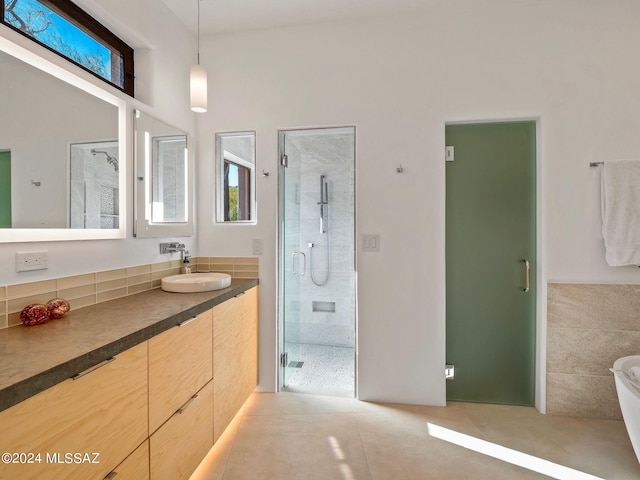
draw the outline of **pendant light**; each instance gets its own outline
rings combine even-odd
[[[190,98],[191,110],[198,113],[203,113],[207,111],[207,73],[205,68],[200,65],[200,0],[196,0],[198,5],[197,14],[197,64],[191,66],[190,73]]]

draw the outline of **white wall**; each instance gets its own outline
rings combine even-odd
[[[195,133],[195,116],[189,109],[189,90],[188,80],[190,64],[195,60],[196,39],[159,0],[76,0],[78,4],[94,15],[136,50],[136,101],[130,98],[5,27],[0,25],[0,34],[56,64],[72,71],[79,76],[116,94],[127,101],[128,116],[127,121],[127,159],[120,159],[132,165],[132,137],[131,109],[138,108],[190,134]],[[126,239],[106,240],[23,243],[0,243],[0,285],[27,282],[76,274],[144,264],[177,258],[177,254],[160,256],[158,244],[165,239],[137,239],[132,237],[131,229],[132,207],[132,171],[130,167],[127,185],[128,233]],[[18,273],[14,272],[15,252],[48,250],[49,254],[49,270]],[[195,237],[179,239],[185,243],[191,252],[195,253]],[[66,111],[62,110],[58,114],[58,122],[64,122]],[[2,109],[0,115],[11,114]]]
[[[640,8],[636,1],[574,0],[507,1],[488,0],[476,7],[444,6],[423,14],[377,20],[340,22],[215,36],[202,42],[202,62],[210,71],[209,113],[198,118],[199,161],[199,255],[251,255],[251,238],[265,238],[265,253],[261,259],[260,388],[271,391],[276,386],[277,134],[278,128],[343,125],[357,126],[357,232],[381,234],[381,253],[358,253],[359,311],[359,396],[363,399],[433,404],[445,403],[445,353],[444,128],[445,122],[496,119],[539,118],[540,291],[544,296],[546,281],[640,283],[640,268],[607,268],[599,228],[599,171],[588,166],[591,161],[640,156],[640,65],[635,59],[640,46],[637,24]],[[271,172],[269,177],[258,176],[258,224],[254,226],[213,225],[214,132],[250,129],[257,131],[257,170]],[[545,320],[543,296],[539,316],[542,334]],[[404,174],[394,172],[402,162]]]

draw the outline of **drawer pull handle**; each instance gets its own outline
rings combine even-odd
[[[179,327],[181,327],[185,326],[194,321],[197,319],[197,316],[195,316],[182,322],[176,325]]]
[[[194,394],[184,405],[177,410],[177,413],[181,414],[185,412],[199,397],[199,395],[198,394]]]
[[[72,376],[71,379],[76,380],[102,367],[112,362],[117,358],[115,357],[111,357],[87,369]]]
[[[111,471],[105,478],[104,476],[104,480],[111,480],[115,478],[118,474],[116,471]]]
[[[245,294],[247,292],[242,292],[234,296],[234,298],[237,298]]]

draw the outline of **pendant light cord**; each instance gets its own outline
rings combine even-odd
[[[200,62],[200,4],[201,0],[197,0],[197,7],[198,5],[197,12],[197,63],[199,66]]]

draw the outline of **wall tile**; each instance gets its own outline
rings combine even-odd
[[[151,282],[151,274],[150,272],[138,275],[127,276],[127,286],[132,286],[142,284],[150,284]]]
[[[590,284],[549,284],[547,304],[547,411],[552,414],[609,419],[621,419],[613,375],[609,370],[616,359],[640,352],[640,285]]]
[[[127,295],[127,291],[126,287],[121,289],[113,290],[107,292],[103,292],[98,294],[98,303],[104,302],[118,298],[124,297]]]
[[[111,280],[97,283],[97,292],[100,293],[108,291],[126,287],[126,278],[119,278]]]
[[[61,290],[59,290],[57,296],[63,298],[67,300],[84,297],[96,294],[96,285],[92,283],[93,284],[89,284]]]
[[[559,374],[547,374],[547,414],[557,415],[617,420],[621,421],[622,417],[617,397],[613,375],[605,376],[571,375]],[[565,392],[571,392],[571,395],[566,395]]]
[[[0,329],[20,324],[19,313],[26,306],[32,303],[44,303],[52,298],[61,297],[69,300],[72,310],[160,287],[162,277],[181,273],[182,262],[178,259],[153,264],[112,270],[29,283],[4,286],[0,286]],[[253,257],[192,257],[192,268],[201,271],[224,271],[237,278],[258,278],[259,258]],[[211,264],[211,259],[216,261]]]
[[[624,356],[640,353],[640,331],[635,332],[587,329],[549,328],[547,332],[547,373],[579,374],[588,375],[602,375],[609,376],[609,369],[617,359]]]
[[[172,268],[172,261],[165,261],[167,262],[162,262],[154,264],[151,265],[151,272],[156,272],[160,271],[169,270]]]
[[[59,278],[57,286],[58,290],[70,289],[70,288],[92,284],[96,283],[96,274],[92,273],[91,274],[87,274],[68,277]]]
[[[48,292],[38,293],[40,294],[24,297],[11,299],[8,303],[8,313],[21,312],[23,308],[31,304],[42,304],[56,297],[57,293],[55,289]]]
[[[97,278],[97,282],[104,282],[118,279],[122,279],[126,278],[126,269],[118,269],[114,270],[97,272],[96,276]]]
[[[640,330],[640,285],[592,284],[548,284],[548,327],[557,327],[586,328],[617,330]]]
[[[141,284],[132,285],[127,287],[127,295],[131,295],[145,291],[150,290],[153,288],[152,281],[147,281],[149,282],[139,283]]]
[[[13,299],[23,297],[28,297],[47,292],[55,292],[57,288],[57,282],[54,278],[53,280],[49,280],[13,285],[8,285],[7,290],[9,299]]]
[[[22,325],[20,318],[19,312],[15,312],[13,313],[9,313],[7,317],[8,321],[8,327],[16,326],[18,325]]]
[[[69,300],[70,307],[74,310],[92,305],[97,304],[97,297],[94,293],[93,295],[89,295],[84,297],[80,297]]]
[[[130,267],[126,268],[126,273],[127,277],[137,276],[151,273],[151,265],[140,265],[142,266]]]

